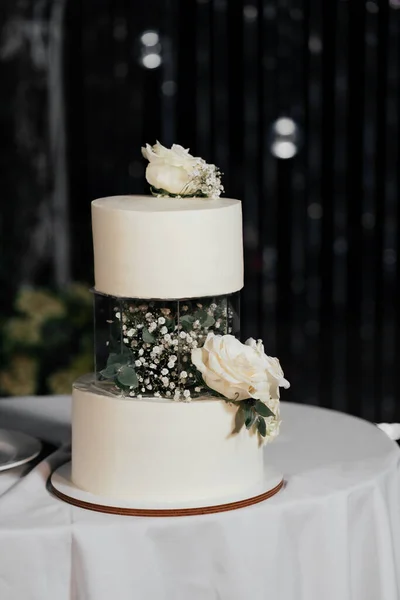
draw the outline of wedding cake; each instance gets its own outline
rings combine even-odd
[[[92,218],[95,273],[94,300],[95,322],[95,373],[81,378],[73,386],[72,451],[72,482],[78,488],[100,497],[136,503],[141,506],[196,506],[243,499],[262,488],[264,473],[263,443],[273,439],[279,432],[279,386],[288,386],[277,359],[266,356],[261,340],[239,341],[239,293],[243,285],[242,211],[240,200],[221,197],[222,188],[219,170],[176,144],[169,150],[158,144],[141,149],[148,162],[146,177],[151,187],[152,196],[116,196],[92,201]]]

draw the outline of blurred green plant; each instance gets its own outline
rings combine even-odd
[[[0,326],[1,344],[0,395],[7,396],[41,394],[70,394],[73,381],[81,375],[93,370],[93,355],[92,296],[87,286],[79,283],[71,283],[62,293],[40,288],[23,288],[19,290],[14,303],[14,314],[10,319],[0,315]]]

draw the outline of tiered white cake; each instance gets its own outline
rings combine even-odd
[[[80,489],[95,495],[145,506],[193,506],[240,500],[263,490],[263,440],[273,438],[279,430],[279,385],[286,385],[278,360],[264,355],[262,344],[251,339],[244,345],[236,339],[239,333],[238,294],[243,285],[242,211],[240,201],[227,198],[187,197],[118,196],[95,200],[92,205],[95,276],[95,374],[83,377],[75,383],[73,391],[72,444],[72,483]],[[210,182],[210,167],[202,161],[199,168],[207,170],[205,181]]]

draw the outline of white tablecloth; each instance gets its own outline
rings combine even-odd
[[[0,600],[349,600],[400,600],[400,450],[384,433],[369,423],[335,412],[307,406],[283,404],[282,435],[266,450],[268,460],[285,474],[287,485],[279,494],[261,504],[229,513],[181,518],[137,518],[99,514],[70,506],[51,496],[45,488],[50,471],[68,458],[70,398],[66,397],[0,400],[0,427],[17,428],[63,447],[22,477],[20,471],[3,473],[0,487]]]

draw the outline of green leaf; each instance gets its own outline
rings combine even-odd
[[[208,328],[215,324],[215,320],[211,315],[207,315],[207,318],[201,323],[204,328]]]
[[[207,317],[207,313],[205,310],[201,309],[195,312],[193,316],[195,320],[199,320],[201,324]]]
[[[209,314],[204,310],[198,310],[194,315],[194,320],[199,320],[202,327],[207,328],[211,326],[215,323],[215,319]]]
[[[107,363],[107,367],[117,364],[121,365],[126,363],[128,355],[124,353],[122,354],[116,353],[112,353],[108,356]]]
[[[180,318],[180,323],[182,326],[186,331],[190,331],[192,328],[195,318],[191,315],[185,315]]]
[[[253,425],[256,418],[256,414],[253,409],[247,406],[244,408],[245,416],[245,425],[247,429],[250,429],[252,425]]]
[[[178,195],[168,192],[168,191],[161,188],[155,188],[154,186],[150,186],[150,191],[153,196],[171,197],[175,197]]]
[[[155,341],[155,339],[153,335],[149,332],[147,328],[144,327],[142,331],[142,338],[145,343],[151,343]]]
[[[172,197],[172,198],[176,197],[180,197],[184,198],[189,197],[206,197],[206,194],[205,194],[199,190],[193,191],[192,193],[188,194],[175,194],[161,188],[155,188],[154,186],[150,186],[150,191],[153,196]]]
[[[133,365],[124,365],[118,372],[116,378],[119,383],[124,386],[133,387],[138,387],[138,381],[136,373]]]
[[[174,331],[175,329],[175,320],[172,318],[166,318],[166,322],[165,324],[169,331]]]
[[[107,379],[113,379],[117,371],[122,365],[118,363],[113,363],[115,364],[107,365],[107,367],[101,371],[100,372],[101,376]]]
[[[274,414],[262,401],[259,400],[255,403],[254,407],[257,413],[263,417],[267,417],[274,416]]]
[[[266,425],[265,421],[263,417],[258,417],[257,422],[257,429],[259,433],[262,437],[265,437],[266,435]]]
[[[245,412],[244,408],[240,407],[239,407],[235,415],[235,424],[234,428],[232,432],[234,434],[239,433],[245,423]]]

